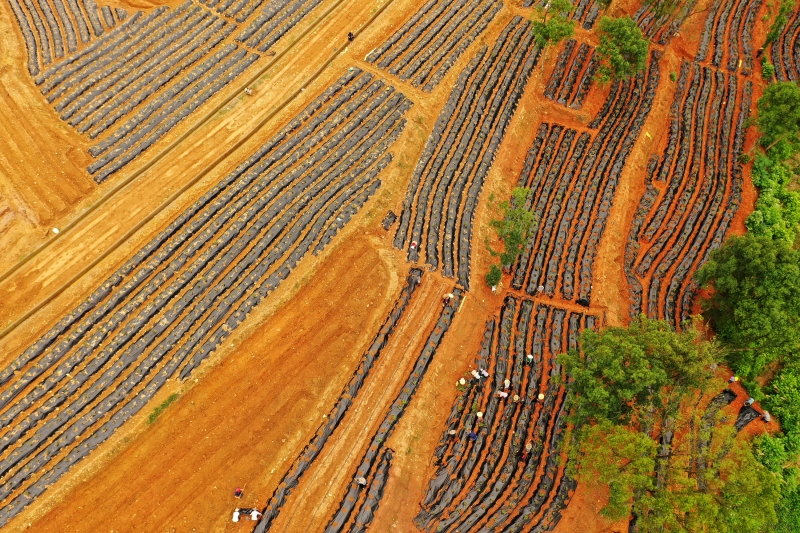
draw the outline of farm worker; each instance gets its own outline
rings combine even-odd
[[[733,383],[739,381],[739,380],[738,376],[734,375],[735,376],[731,376],[728,381],[729,383]]]
[[[416,241],[412,241],[410,247],[411,250],[415,250],[417,247],[418,243]]]
[[[243,494],[243,489],[238,487],[237,487],[234,492],[235,497],[237,498],[241,498]]]
[[[458,382],[458,384],[463,385],[467,384],[466,383],[466,380],[464,378],[460,378]]]
[[[485,369],[481,368],[479,370],[481,374],[485,377],[488,377],[489,375],[489,374]]]
[[[493,285],[491,287],[492,292],[495,293],[496,293],[496,287],[497,286]]]
[[[504,382],[504,387],[506,390],[510,388],[510,381],[509,379],[505,379]]]
[[[476,413],[476,417],[480,420],[482,420],[483,416],[483,413],[479,411],[479,412]]]
[[[367,480],[362,476],[355,478],[356,483],[360,486],[366,486],[367,482]]]
[[[539,393],[537,397],[539,401],[543,401],[545,397],[546,396],[542,393]]]
[[[512,399],[514,403],[518,403],[520,400],[520,396],[515,394]]]
[[[352,42],[353,41],[355,37],[353,33],[352,32],[348,32],[347,39],[348,37],[348,42]]]
[[[470,431],[468,435],[471,440],[474,441],[477,439],[477,435],[474,431]]]
[[[533,354],[527,354],[526,356],[527,362],[528,364],[532,364],[534,358]]]
[[[771,421],[771,417],[768,411],[764,411],[764,412],[762,415],[763,420],[768,423]]]
[[[451,430],[448,431],[448,437],[452,438],[456,436],[457,433],[456,430],[451,429]]]
[[[530,452],[532,450],[533,444],[531,442],[527,442],[525,446],[526,451]]]
[[[545,289],[543,285],[539,285],[537,288],[537,293],[541,295],[544,291],[544,289]]]
[[[504,391],[498,391],[497,394],[498,397],[504,399],[505,399],[508,397],[508,393]]]
[[[239,510],[240,509],[236,508],[233,514],[232,521],[234,522],[238,522],[239,520]]]
[[[252,96],[253,92],[251,88],[248,87],[244,89],[244,91],[248,96]]]
[[[261,514],[258,510],[254,509],[252,509],[250,515],[252,521],[257,521],[259,516]]]
[[[745,405],[748,406],[752,406],[752,405],[754,402],[755,401],[754,398],[750,397],[745,401]]]
[[[471,373],[476,380],[480,381],[481,377],[480,373],[476,370],[471,370]]]

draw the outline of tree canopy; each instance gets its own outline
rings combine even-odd
[[[701,342],[694,328],[682,333],[675,333],[667,322],[649,319],[642,316],[632,321],[628,328],[609,327],[599,332],[585,330],[580,338],[584,356],[575,350],[561,357],[566,370],[575,380],[570,384],[571,397],[574,404],[576,423],[609,421],[616,424],[631,424],[635,426],[653,416],[653,411],[666,412],[674,409],[688,393],[705,388],[712,375],[710,367],[717,359],[712,344]]]
[[[719,249],[712,253],[710,259],[696,274],[696,278],[702,285],[713,288],[714,292],[701,302],[704,317],[708,319],[727,352],[726,358],[736,372],[754,378],[771,362],[782,359],[800,349],[800,252],[784,241],[748,235],[740,237],[732,237]]]
[[[495,255],[499,255],[502,265],[511,265],[526,248],[529,233],[535,222],[535,216],[526,206],[527,199],[530,194],[530,189],[519,187],[513,190],[511,202],[505,201],[498,205],[503,215],[500,219],[491,220],[490,224],[495,230],[503,245],[503,252],[491,252]]]
[[[781,478],[757,460],[746,441],[739,440],[732,425],[719,423],[724,413],[699,407],[702,399],[716,394],[722,383],[713,377],[712,369],[718,355],[715,345],[702,340],[695,328],[676,334],[665,321],[650,320],[643,316],[632,322],[629,328],[611,327],[598,332],[587,330],[581,336],[582,354],[575,351],[559,357],[571,379],[567,384],[574,428],[569,463],[570,474],[584,483],[605,485],[609,491],[609,502],[600,512],[611,519],[623,519],[634,514],[639,533],[687,533],[691,532],[758,533],[769,530],[777,521],[776,504],[780,499]]]
[[[767,85],[757,105],[758,109],[757,125],[762,135],[760,143],[768,153],[773,151],[780,156],[776,159],[786,160],[800,151],[800,86],[794,82],[778,82]]]
[[[600,43],[596,49],[601,62],[596,75],[601,82],[606,83],[611,80],[621,80],[629,78],[644,69],[646,65],[649,42],[643,35],[641,30],[633,19],[629,16],[614,18],[605,16],[601,18],[598,28]]]
[[[532,21],[532,30],[536,45],[542,49],[552,46],[573,35],[574,31],[574,22],[569,18],[569,14],[574,10],[574,5],[568,0],[549,0],[541,7],[537,7],[536,12],[539,18]]]

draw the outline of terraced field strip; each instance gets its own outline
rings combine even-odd
[[[323,451],[330,452],[324,447],[339,426],[363,387],[372,369],[394,334],[399,323],[398,334],[407,328],[408,320],[403,320],[407,308],[418,286],[422,283],[423,270],[412,268],[399,297],[371,344],[364,354],[359,365],[334,406],[326,417],[326,421],[318,430],[315,436],[304,449],[284,476],[268,502],[263,513],[262,521],[267,529],[272,525],[288,497],[298,485],[301,478]],[[425,297],[420,295],[417,300]],[[431,283],[426,283],[428,289]]]
[[[434,462],[440,466],[432,478],[415,523],[425,531],[514,531],[531,530],[547,531],[554,527],[576,483],[563,475],[562,448],[566,418],[561,369],[555,358],[559,354],[576,346],[582,328],[596,326],[596,318],[543,304],[535,304],[533,300],[507,296],[499,319],[488,320],[481,349],[475,360],[475,367],[460,396],[454,403],[439,445],[434,453]]]
[[[575,0],[571,2],[575,7],[570,17],[582,26],[585,30],[590,30],[594,25],[601,12],[601,7],[597,0]],[[542,7],[546,4],[546,0],[523,0],[522,7],[528,8],[533,7]]]
[[[185,193],[246,143],[272,119],[303,93],[304,89],[320,76],[324,71],[339,55],[341,51],[337,48],[304,83],[304,84],[264,116],[259,121],[246,135],[229,144],[226,150],[151,211],[145,214],[137,213],[137,223],[117,239],[107,248],[58,287],[46,297],[40,300],[26,312],[9,323],[0,333],[1,340],[63,293],[126,242],[149,222],[171,205]],[[209,122],[238,95],[232,93],[228,98],[143,166],[117,185],[105,195],[60,229],[61,232],[40,246],[0,276],[0,283],[9,282],[14,274],[27,272],[20,270],[60,239],[69,234],[95,211],[115,198],[132,183],[165,157],[174,151],[197,130]],[[329,15],[344,0],[340,0],[310,26],[298,39],[277,55],[245,84],[251,85]],[[383,5],[373,12],[368,20],[354,32],[357,36],[367,29],[395,0],[387,0]],[[24,280],[25,285],[36,286],[44,281],[40,279]]]
[[[353,398],[351,404],[328,445],[319,452],[314,463],[308,467],[308,475],[290,487],[292,491],[301,490],[302,496],[291,500],[282,514],[278,517],[281,502],[283,483],[276,490],[270,500],[259,525],[266,530],[281,531],[309,530],[323,528],[327,512],[338,503],[339,493],[331,487],[348,487],[352,479],[349,475],[354,461],[363,449],[370,432],[375,430],[384,412],[389,407],[393,394],[398,390],[407,371],[412,367],[414,355],[433,326],[442,295],[449,287],[444,281],[429,276],[422,278],[423,282],[413,301],[396,323],[396,329],[389,338],[384,340],[379,359],[367,379],[363,380],[358,399]],[[342,399],[350,399],[349,395],[343,395]],[[288,475],[294,471],[294,464]]]
[[[695,61],[702,63],[709,62],[713,67],[721,68],[725,65],[730,72],[739,71],[744,75],[750,75],[753,68],[753,27],[758,11],[762,4],[762,0],[714,0],[714,4],[709,9],[701,36],[700,45]]]
[[[560,104],[575,109],[580,109],[590,87],[598,65],[596,53],[588,44],[582,43],[576,48],[577,40],[571,39],[565,43],[549,79],[544,94],[547,99],[554,100]]]
[[[653,42],[663,45],[667,45],[672,38],[676,35],[687,18],[694,12],[698,0],[689,0],[682,6],[670,13],[665,13],[660,16],[655,15],[652,4],[643,4],[636,12],[632,18],[637,21],[637,24],[645,36]]]
[[[691,276],[707,259],[711,251],[720,246],[739,207],[743,188],[742,166],[737,159],[743,148],[744,138],[743,126],[749,114],[752,100],[752,83],[715,69],[688,62],[683,62],[670,114],[670,121],[666,145],[661,156],[654,156],[649,162],[645,193],[641,198],[629,233],[625,256],[625,269],[630,288],[632,316],[644,312],[651,316],[665,319],[678,325],[688,318],[698,288]]]
[[[779,81],[800,80],[800,10],[795,10],[790,16],[780,35],[770,46],[771,61],[775,68],[775,76]]]
[[[28,58],[27,67],[32,77],[38,75],[42,68],[86,46],[96,38],[105,34],[127,19],[128,14],[124,9],[105,6],[101,8],[92,0],[33,0],[7,0],[22,34]]]
[[[424,378],[426,372],[440,344],[451,324],[465,294],[461,288],[452,289],[453,298],[445,303],[432,330],[427,327],[424,331],[429,334],[416,360],[411,360],[413,365],[401,389],[387,410],[381,412],[384,417],[369,443],[357,468],[347,467],[352,474],[353,481],[348,484],[348,488],[339,505],[325,528],[325,533],[335,533],[354,528],[363,528],[364,524],[355,523],[354,519],[366,505],[367,494],[356,480],[359,476],[374,482],[376,461],[386,448],[386,442],[391,435]]]
[[[659,52],[652,52],[648,71],[629,81],[614,84],[604,107],[589,126],[599,129],[595,135],[566,128],[557,124],[541,123],[528,154],[517,185],[533,190],[525,206],[536,214],[537,225],[531,233],[525,250],[513,269],[512,288],[534,295],[542,293],[552,298],[557,297],[589,307],[591,303],[594,261],[612,204],[619,178],[652,106],[659,80]]]
[[[246,161],[176,219],[79,306],[0,373],[0,432],[0,497],[5,505],[0,511],[0,522],[5,523],[142,408],[176,372],[183,379],[242,323],[251,310],[285,279],[305,254],[324,245],[381,185],[377,176],[392,158],[387,151],[404,127],[404,114],[412,103],[374,76],[351,69]]]
[[[517,15],[504,29],[490,52],[486,46],[481,48],[461,74],[427,141],[422,155],[416,165],[404,199],[394,240],[395,248],[406,249],[409,261],[418,261],[422,249],[427,264],[434,268],[440,268],[445,277],[456,277],[463,287],[469,288],[472,225],[478,198],[484,181],[539,55],[538,49],[534,46],[529,22]]]
[[[366,61],[371,63],[404,81],[408,81],[414,86],[428,92],[432,91],[469,46],[486,28],[503,5],[501,0],[429,0],[414,16],[382,45],[368,54]]]

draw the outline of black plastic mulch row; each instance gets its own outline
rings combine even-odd
[[[273,46],[296,25],[301,21],[316,7],[320,4],[322,0],[279,0],[268,4],[260,14],[236,37],[236,41],[264,52]]]
[[[382,45],[370,53],[365,59],[403,80],[409,80],[415,86],[427,91],[433,90],[465,50],[488,25],[502,6],[501,0],[432,0],[426,4],[403,26]]]
[[[315,435],[301,453],[284,476],[265,507],[259,527],[266,531],[277,516],[286,499],[298,484],[299,480],[323,449],[328,439],[338,426],[360,391],[363,384],[399,322],[416,289],[421,282],[424,273],[421,269],[411,268],[405,284],[395,304],[367,350],[365,352],[356,370],[343,390],[335,405],[328,414],[326,421],[317,431]]]
[[[420,249],[426,249],[425,261],[435,268],[439,268],[439,253],[441,249],[441,266],[444,276],[457,277],[462,286],[469,287],[469,269],[472,223],[479,193],[538,56],[538,49],[533,46],[528,22],[516,16],[505,28],[491,52],[483,47],[460,76],[426,143],[407,190],[394,243],[397,248],[407,248],[410,262],[418,259]]]
[[[106,438],[110,433],[142,407],[146,402],[178,368],[188,353],[184,353],[179,357],[173,357],[145,389],[113,416],[111,421],[98,430],[93,436],[71,452],[67,458],[47,473],[20,497],[16,499],[0,513],[7,520],[30,502],[31,498],[42,491],[73,464]],[[352,187],[342,192],[323,210],[316,208],[320,215],[295,251],[288,256],[279,269],[261,289],[259,297],[263,297],[265,286],[269,285],[273,287],[284,278],[302,256],[308,251],[319,236],[335,225],[334,217],[349,209],[352,204],[362,205],[375,191],[380,182],[375,179],[378,171],[385,166],[388,161],[387,156],[376,163],[377,157],[372,156],[364,161],[361,172],[367,172],[364,177],[357,180]],[[81,422],[75,425],[53,444],[66,445],[79,436],[84,429],[91,426],[102,414],[98,414],[94,411],[112,409],[115,405],[124,400],[132,389],[150,370],[162,355],[181,340],[181,334],[176,334],[177,330],[172,332],[158,348],[158,354],[152,353],[131,376],[138,376],[134,381],[129,380],[108,399],[103,402],[91,413],[85,415]],[[343,84],[359,76],[357,69],[346,76],[325,93],[321,99],[309,105],[305,112],[280,133],[252,158],[226,179],[228,184],[261,159],[292,130],[297,129],[304,120],[314,121],[312,113],[321,106],[322,102],[331,98],[342,89]],[[383,123],[373,113],[368,123],[379,127],[378,132],[386,138],[382,142],[380,138],[366,139],[363,145],[378,152],[384,151],[402,128],[403,121],[399,119],[409,104],[402,97],[400,100],[394,99],[399,106],[392,119]],[[294,229],[290,229],[278,247],[289,253],[292,244],[287,238],[296,240],[302,235]],[[133,362],[132,357],[138,357],[134,352],[141,353],[144,346],[138,340],[134,350],[122,366],[114,365],[115,373]],[[294,228],[307,227],[313,221],[304,213],[298,218],[294,217]],[[354,135],[350,140],[340,135],[340,141],[344,141],[343,150],[350,151],[357,139],[362,136]],[[35,469],[27,468],[14,477],[20,481],[30,476],[32,472],[41,468],[37,466]],[[113,286],[121,281],[121,274],[103,285],[106,294]],[[37,464],[52,456],[52,452],[45,451],[33,462]],[[41,438],[35,438],[25,445],[25,449],[35,449],[37,442],[42,443]],[[203,206],[201,204],[189,214],[181,217],[185,222]],[[240,321],[246,313],[240,313],[242,306],[231,318]],[[74,324],[80,317],[76,312],[69,317],[69,323]],[[140,253],[139,263],[154,250],[151,249]],[[76,405],[65,410],[65,417],[81,407]],[[55,339],[51,339],[36,348],[39,353]],[[335,173],[339,167],[335,169],[323,162],[320,167]],[[245,303],[251,306],[258,301],[251,295]],[[203,199],[205,203],[221,191],[217,190]],[[45,426],[48,431],[54,430],[55,426],[49,422]],[[97,382],[98,386],[109,381],[111,377],[107,379],[102,378]],[[166,232],[168,234],[159,236],[161,244],[170,234]],[[331,193],[327,191],[322,198],[332,198]],[[28,360],[36,355],[30,352]],[[187,228],[189,234],[192,235],[192,228]],[[9,485],[5,484],[3,490],[8,490]],[[339,105],[333,105],[332,109],[338,109]],[[231,327],[229,318],[226,327]],[[159,322],[158,330],[163,330]],[[81,311],[84,315],[89,309]],[[195,358],[195,363],[202,359]],[[347,152],[342,152],[342,156],[336,156],[340,158]],[[363,124],[363,118],[358,123]],[[16,449],[13,455],[18,455]],[[173,231],[180,227],[180,223]],[[95,305],[100,302],[91,302]],[[269,162],[265,168],[270,167]],[[7,370],[4,374],[11,373]],[[371,77],[366,75],[367,80]],[[85,401],[81,400],[83,406]],[[350,180],[356,177],[353,175]]]
[[[325,529],[325,533],[339,533],[348,522],[360,498],[360,486],[355,481],[355,477],[367,477],[371,475],[376,460],[381,452],[386,446],[386,441],[390,436],[417,390],[443,338],[452,322],[464,295],[464,291],[457,287],[451,292],[454,296],[443,308],[435,326],[429,335],[425,345],[401,391],[393,402],[379,428],[372,438],[370,444],[353,476],[353,480],[339,507]],[[266,526],[262,527],[263,520],[256,529],[256,533],[262,533],[266,532]]]
[[[542,506],[553,485],[560,465],[559,452],[565,425],[564,403],[559,408],[555,403],[560,393],[560,368],[555,361],[554,356],[567,348],[576,349],[578,337],[583,327],[593,327],[595,321],[588,317],[540,304],[532,316],[533,304],[532,300],[507,297],[502,311],[499,326],[494,320],[488,323],[477,365],[491,369],[495,379],[471,380],[468,390],[455,402],[461,413],[452,412],[447,424],[463,419],[460,437],[452,438],[445,432],[435,454],[439,464],[444,463],[434,475],[423,503],[423,509],[414,521],[418,526],[429,531],[451,530],[476,531],[482,520],[489,520],[479,531],[494,531],[508,527],[514,530],[527,524]],[[528,492],[543,459],[544,445],[554,407],[559,411],[551,436],[543,480],[533,499],[526,503],[521,500]],[[495,423],[499,400],[491,395],[495,390],[503,388],[503,378],[509,378],[512,385],[508,393],[524,395],[519,406],[507,399],[501,418]],[[484,411],[483,423],[488,428],[477,430],[480,437],[473,443],[465,437],[476,421],[474,414],[464,419],[465,408]],[[543,355],[551,361],[551,386],[542,387],[539,376]],[[464,397],[473,390],[480,390],[478,398],[489,397],[487,406],[464,406]],[[534,400],[541,387],[546,392],[539,418],[532,420]],[[526,440],[532,440],[536,445],[526,462],[520,462],[520,453]],[[557,496],[545,515],[559,517],[555,513],[563,508],[561,497]],[[506,502],[490,516],[485,513],[506,494]],[[487,453],[483,453],[482,433],[492,437]],[[527,371],[526,353],[534,355],[534,361]],[[480,474],[473,482],[470,473],[480,465]],[[492,334],[497,328],[500,332],[495,349]],[[491,352],[492,363],[482,366]],[[462,494],[467,480],[471,483],[469,490]],[[545,518],[540,525],[550,524],[553,520]],[[532,318],[536,324],[528,326]],[[446,456],[442,450],[450,450]],[[519,509],[520,502],[526,506]]]
[[[572,13],[571,18],[577,22],[581,23],[582,27],[588,31],[592,28],[601,11],[601,7],[597,0],[573,0],[572,3],[575,8]],[[528,8],[535,6],[541,7],[546,4],[546,0],[523,0],[522,6]]]

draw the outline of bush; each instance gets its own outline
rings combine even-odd
[[[494,264],[490,267],[489,271],[485,277],[488,286],[495,286],[499,284],[502,278],[502,271],[498,265]]]
[[[172,403],[179,398],[179,393],[172,393],[167,399],[154,409],[152,413],[148,416],[148,425],[154,423],[157,419],[164,411]]]
[[[775,68],[773,64],[769,60],[765,54],[761,59],[762,71],[762,78],[768,82],[772,80],[775,74]]]

